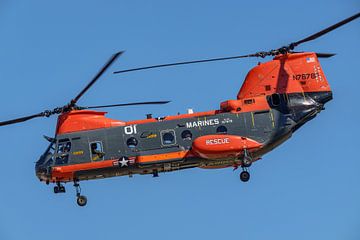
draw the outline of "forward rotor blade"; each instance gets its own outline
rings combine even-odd
[[[148,102],[142,102],[126,103],[122,104],[104,105],[95,106],[83,107],[79,107],[79,109],[90,109],[101,108],[118,107],[126,106],[141,105],[159,104],[166,104],[170,102],[171,101],[152,101]]]
[[[356,14],[335,24],[327,28],[312,35],[296,42],[292,43],[291,45],[295,46],[294,47],[299,45],[300,44],[313,40],[314,40],[323,35],[340,27],[354,20],[359,17],[360,17],[360,12]]]
[[[237,56],[224,57],[218,58],[204,59],[200,60],[188,61],[172,63],[163,64],[148,66],[123,70],[112,72],[115,74],[130,72],[138,71],[143,70],[156,68],[171,67],[169,66],[185,65],[189,64],[202,63],[209,62],[220,61],[236,59],[242,58],[253,57],[259,57],[258,53],[254,54],[252,54]]]
[[[111,65],[120,55],[124,53],[124,51],[120,51],[111,56],[111,57],[108,61],[95,76],[87,85],[75,98],[71,100],[70,107],[74,107],[77,102],[90,87],[97,81],[100,77]]]
[[[43,113],[44,112],[40,113],[24,117],[19,118],[6,121],[4,121],[0,122],[0,126],[10,125],[13,124],[27,121],[34,118],[40,117],[44,117],[46,115]]]

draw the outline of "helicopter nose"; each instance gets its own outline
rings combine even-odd
[[[36,176],[38,177],[40,181],[42,181],[46,180],[46,168],[45,168],[42,166],[38,164],[36,164],[35,169]]]
[[[41,156],[39,160],[39,161],[36,162],[35,167],[35,171],[36,175],[39,179],[41,181],[47,181],[49,180],[48,167],[47,167],[43,158],[43,156]]]

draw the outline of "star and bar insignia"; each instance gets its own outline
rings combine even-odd
[[[129,157],[121,157],[121,158],[113,162],[113,166],[128,167],[130,165],[131,165],[135,163],[135,157],[127,158]]]

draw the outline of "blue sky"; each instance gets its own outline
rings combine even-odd
[[[0,183],[0,239],[71,239],[80,237],[88,239],[251,239],[360,239],[360,163],[358,154],[359,144],[359,91],[360,19],[312,42],[301,45],[297,50],[338,53],[334,58],[321,60],[323,68],[334,92],[334,99],[319,116],[305,126],[288,141],[251,167],[252,179],[246,184],[239,181],[238,173],[231,169],[213,170],[196,169],[162,174],[157,178],[146,176],[123,177],[82,183],[83,193],[88,196],[89,202],[85,208],[79,208],[75,202],[75,192],[71,185],[67,183],[67,195],[53,195],[51,186],[40,183],[34,174],[34,163],[48,145],[41,135],[53,135],[57,118],[38,119],[24,123],[0,128],[1,164]],[[0,0],[0,39],[1,119],[5,120],[61,106],[75,96],[111,55],[118,50],[127,51],[80,101],[80,105],[95,105],[136,101],[173,100],[169,105],[112,109],[108,116],[116,119],[127,120],[144,118],[146,113],[162,116],[184,112],[190,107],[197,111],[217,109],[221,100],[234,99],[248,70],[262,59],[252,59],[196,65],[112,76],[111,71],[159,63],[243,54],[272,49],[302,38],[360,11],[360,1],[247,1],[90,1]]]

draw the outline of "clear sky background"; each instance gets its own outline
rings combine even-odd
[[[37,119],[25,123],[0,128],[1,165],[0,170],[0,239],[119,239],[294,239],[347,239],[360,240],[360,159],[359,155],[360,23],[359,19],[313,42],[301,45],[297,50],[338,53],[334,58],[320,60],[334,92],[334,98],[320,115],[294,134],[292,138],[251,167],[252,179],[247,183],[239,182],[239,172],[231,169],[211,170],[194,169],[163,174],[158,178],[147,176],[122,177],[95,181],[82,182],[82,188],[89,201],[85,208],[78,207],[75,201],[75,192],[71,184],[67,184],[67,194],[54,195],[51,187],[39,182],[34,173],[34,163],[49,144],[42,138],[43,134],[53,136],[57,118]],[[300,39],[360,11],[359,0],[288,1],[98,1],[0,0],[0,41],[1,121],[39,112],[65,104],[78,93],[112,54],[120,49],[127,51],[80,101],[80,105],[97,105],[138,101],[173,100],[170,104],[162,106],[148,106],[111,109],[109,117],[123,120],[142,119],[147,112],[157,116],[177,114],[191,107],[197,112],[219,108],[220,101],[234,99],[248,70],[264,59],[248,59],[187,66],[119,75],[112,75],[112,71],[140,66],[187,60],[245,54],[275,48]]]

